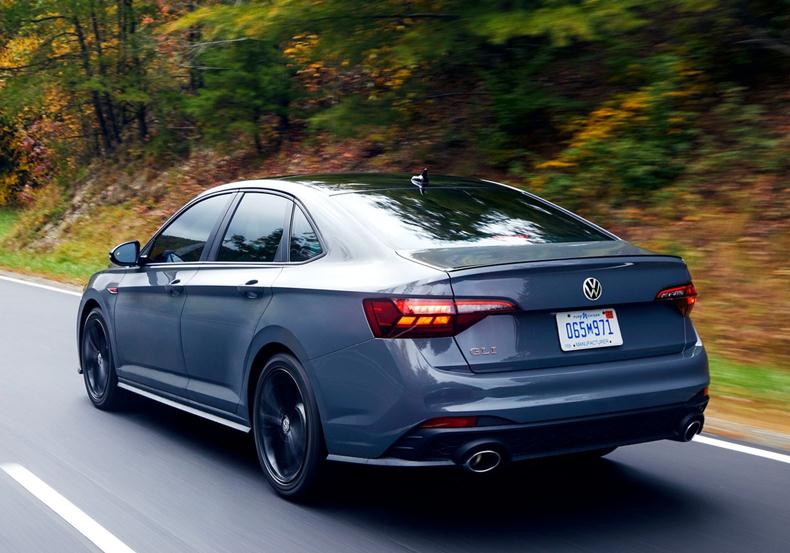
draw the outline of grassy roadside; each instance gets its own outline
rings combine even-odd
[[[713,355],[710,360],[712,378],[711,393],[717,397],[752,400],[758,400],[779,407],[783,404],[787,410],[787,403],[790,398],[790,372],[774,366],[766,365],[748,364],[729,360]]]
[[[20,273],[40,276],[67,283],[81,285],[85,283],[87,276],[106,267],[106,251],[99,250],[87,234],[66,242],[49,251],[39,251],[26,249],[18,250],[13,248],[13,244],[7,244],[6,239],[19,218],[19,212],[9,208],[0,208],[0,267]]]

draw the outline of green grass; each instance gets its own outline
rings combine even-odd
[[[790,371],[777,366],[752,364],[743,363],[729,360],[720,357],[714,356],[710,359],[711,381],[711,395],[716,396],[733,396],[756,400],[760,400],[787,405],[790,394]]]
[[[36,252],[28,250],[15,250],[8,247],[4,241],[19,218],[19,211],[6,207],[0,207],[0,268],[5,268],[9,270],[35,274],[73,283],[84,283],[88,276],[102,267],[93,260],[85,260],[59,248],[52,252]]]
[[[5,207],[0,207],[0,242],[5,237],[18,218],[18,212],[13,209]],[[3,253],[0,251],[0,255]]]

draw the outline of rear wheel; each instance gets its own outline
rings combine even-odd
[[[123,392],[117,386],[117,378],[114,365],[114,358],[107,328],[100,309],[95,308],[90,313],[83,324],[80,357],[82,371],[88,396],[95,407],[105,410],[112,410],[121,406],[123,399]]]
[[[284,354],[278,354],[270,359],[265,366],[257,383],[253,409],[253,425],[256,447],[260,463],[269,482],[280,495],[295,499],[305,498],[313,491],[324,459],[320,421],[316,402],[304,369],[294,357]]]

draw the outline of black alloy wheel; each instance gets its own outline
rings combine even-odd
[[[80,356],[81,366],[88,395],[93,404],[98,408],[108,410],[118,407],[121,402],[121,391],[117,387],[117,377],[115,372],[113,355],[106,324],[100,311],[97,307],[87,317],[83,326]]]
[[[292,498],[304,498],[311,492],[324,457],[318,409],[303,368],[296,359],[289,355],[279,354],[270,359],[263,370],[257,384],[253,409],[254,417],[253,423],[256,446],[260,462],[269,482],[279,494]]]

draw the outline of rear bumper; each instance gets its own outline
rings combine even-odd
[[[701,394],[688,403],[657,408],[639,410],[589,417],[535,423],[455,429],[416,429],[406,434],[387,451],[383,458],[397,459],[422,464],[462,464],[469,452],[478,448],[496,449],[508,460],[514,461],[615,447],[664,439],[682,440],[682,430],[690,419],[704,421],[703,413],[709,399]]]
[[[448,450],[478,435],[483,439],[501,439],[513,458],[518,459],[671,438],[679,415],[698,407],[699,394],[709,381],[705,350],[699,345],[682,354],[616,362],[490,374],[476,374],[453,367],[458,350],[452,342],[442,349],[436,340],[373,340],[311,362],[327,447],[331,459],[376,464],[452,464]],[[425,420],[447,416],[474,416],[497,417],[511,424],[470,429],[415,431]],[[399,448],[409,439],[426,443],[410,455]]]

